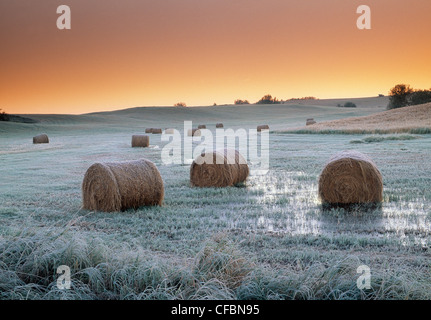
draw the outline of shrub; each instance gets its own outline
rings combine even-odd
[[[248,100],[244,100],[238,99],[234,101],[235,106],[236,105],[240,105],[249,104],[249,101]]]
[[[173,105],[176,107],[186,107],[186,103],[182,102],[179,102]]]
[[[337,107],[351,108],[355,108],[357,107],[355,103],[351,102],[347,102],[345,103],[343,104],[345,105],[339,104],[337,104]]]
[[[355,108],[357,107],[355,103],[351,102],[346,102],[344,105],[345,108]]]
[[[269,94],[268,94],[264,96],[256,103],[259,104],[275,104],[280,103],[275,96],[274,98]]]

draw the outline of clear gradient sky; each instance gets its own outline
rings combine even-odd
[[[267,93],[281,99],[306,96],[322,98],[364,97],[385,94],[397,83],[409,83],[413,88],[429,89],[431,85],[431,0],[144,0],[0,0],[0,107],[10,113],[70,113],[74,114],[139,106],[171,106],[180,100],[190,106],[232,103],[236,99],[246,99],[253,103]],[[357,30],[357,7],[363,4],[370,6],[372,15],[372,30]],[[72,30],[58,30],[56,26],[58,15],[56,11],[59,5],[70,5],[72,16]]]

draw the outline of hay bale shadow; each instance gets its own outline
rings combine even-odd
[[[363,215],[370,215],[381,216],[383,213],[383,206],[381,202],[376,203],[352,203],[348,204],[342,203],[322,203],[320,207],[321,207],[322,214],[331,214],[335,212],[358,216]]]

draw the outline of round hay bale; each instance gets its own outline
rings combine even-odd
[[[131,141],[132,147],[149,147],[149,136],[145,135],[133,135],[132,138],[132,143]]]
[[[188,132],[188,136],[201,136],[201,132],[200,130],[195,128],[196,129],[189,129]]]
[[[152,134],[162,134],[162,129],[160,128],[153,128],[152,130]]]
[[[311,118],[312,119],[307,119],[306,122],[307,127],[309,125],[315,124],[317,122],[315,120]]]
[[[332,157],[326,165],[321,174],[319,179],[318,192],[323,204],[337,205],[338,204],[369,204],[382,202],[383,198],[383,182],[381,173],[371,159],[365,155],[357,151],[343,151]]]
[[[269,126],[267,125],[260,125],[257,127],[257,131],[260,132],[263,130],[269,130]]]
[[[130,208],[137,208],[143,206],[157,205],[161,206],[164,198],[164,185],[159,171],[153,162],[145,159],[132,161],[109,163],[96,163],[91,166],[85,174],[82,185],[83,208],[89,210],[103,211],[108,212],[119,211],[123,211]]]
[[[154,129],[155,128],[146,128],[145,131],[145,133],[152,133]]]
[[[224,127],[223,123],[217,123],[216,126],[216,128],[223,128]]]
[[[206,125],[198,125],[198,129],[206,129]]]
[[[194,160],[190,168],[190,178],[191,186],[196,187],[224,187],[233,186],[246,180],[249,174],[249,168],[246,160],[237,150],[231,149],[225,149],[220,151],[216,151],[209,153],[203,153]]]
[[[175,129],[171,128],[166,128],[165,130],[165,134],[174,134],[175,133]]]
[[[33,144],[36,144],[49,143],[49,139],[47,135],[45,134],[42,134],[38,135],[34,137],[33,138]]]

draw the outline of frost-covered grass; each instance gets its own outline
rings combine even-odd
[[[0,299],[431,299],[430,259],[431,203],[431,136],[424,134],[418,139],[379,139],[379,143],[350,144],[353,135],[270,134],[270,171],[265,175],[258,175],[253,172],[243,187],[222,189],[201,189],[189,188],[189,165],[163,165],[160,158],[160,150],[166,142],[161,142],[159,135],[151,135],[151,148],[130,148],[131,135],[143,131],[150,121],[109,115],[104,122],[99,119],[67,117],[37,124],[9,124],[0,134]],[[149,158],[158,166],[165,183],[165,202],[163,207],[148,207],[117,213],[81,211],[81,184],[86,169],[96,161],[118,161],[135,159],[140,157]],[[334,152],[354,148],[369,155],[381,170],[384,180],[384,201],[382,208],[366,211],[359,208],[348,212],[342,209],[322,210],[317,195],[317,179],[325,163]],[[71,268],[72,286],[70,290],[59,290],[56,285],[57,269],[62,264]],[[358,289],[356,270],[362,264],[371,268],[371,289]],[[40,132],[48,132],[52,143],[46,145],[31,145],[31,137]],[[159,120],[154,126],[171,127],[168,123]],[[245,121],[248,127],[254,127],[251,117]],[[365,140],[369,135],[357,135],[354,139]],[[232,125],[238,125],[237,119],[232,119]],[[206,124],[203,117],[195,120]],[[230,120],[224,119],[226,128]]]

